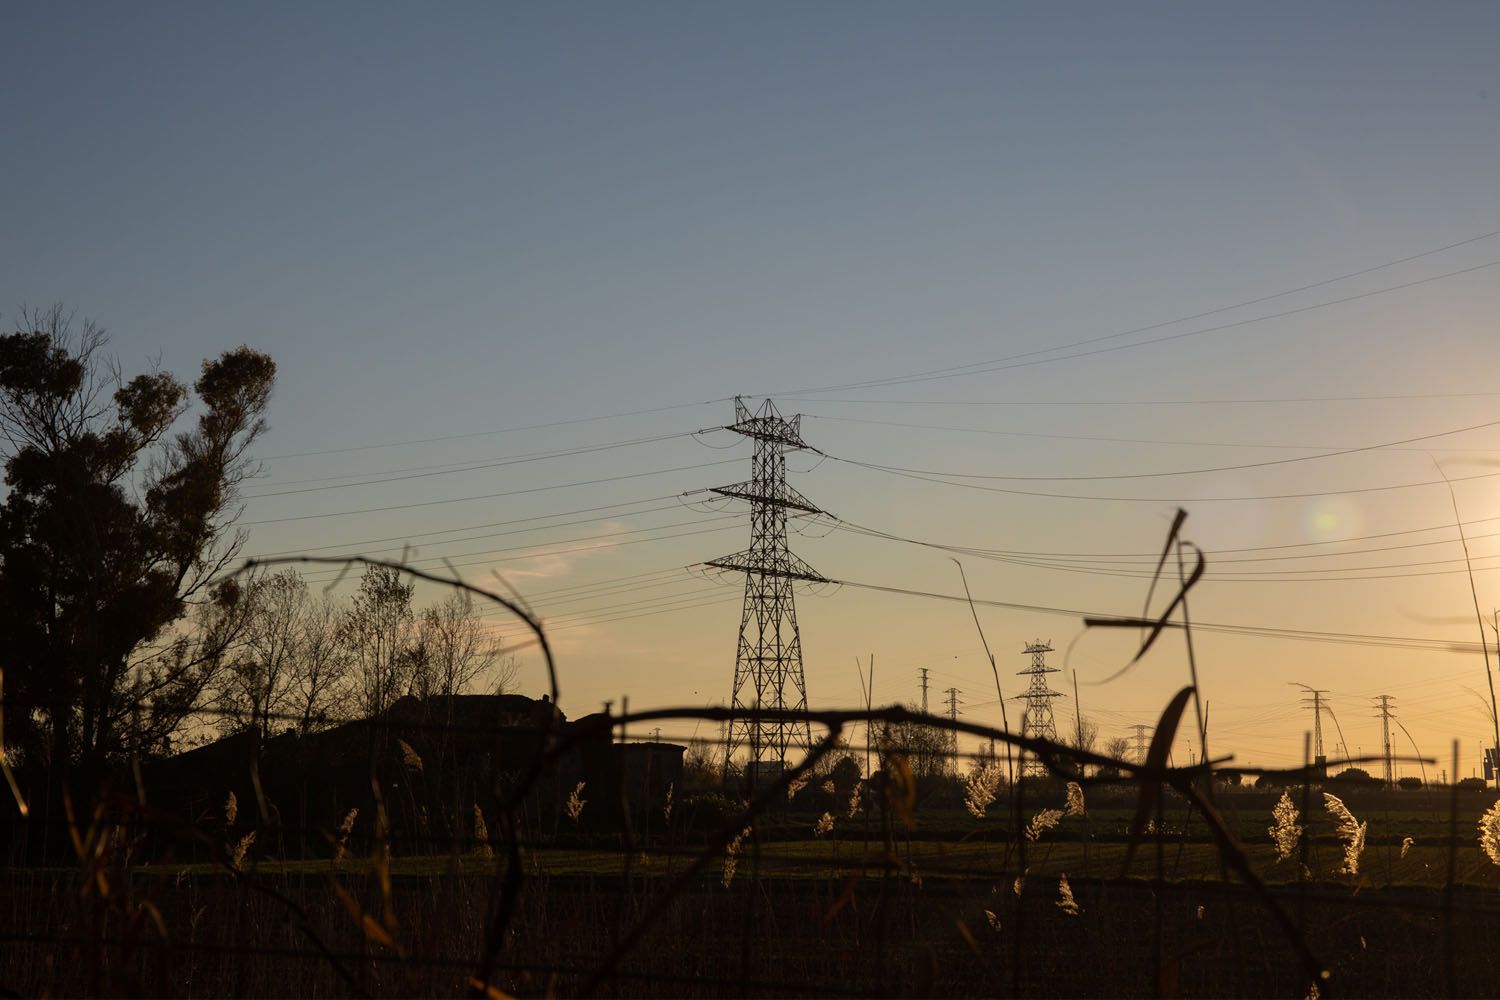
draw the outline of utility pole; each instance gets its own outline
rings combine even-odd
[[[1046,674],[1060,671],[1045,664],[1045,654],[1054,650],[1049,644],[1036,639],[1022,651],[1031,656],[1031,665],[1026,669],[1017,673],[1031,678],[1027,691],[1013,698],[1026,702],[1021,723],[1021,736],[1057,742],[1057,735],[1051,701],[1064,695],[1051,689],[1046,682]],[[1045,765],[1039,757],[1022,753],[1022,776],[1046,777],[1048,773]]]
[[[725,428],[754,440],[751,480],[711,490],[722,496],[749,502],[751,510],[751,543],[749,549],[709,561],[704,565],[745,574],[745,590],[731,698],[732,716],[725,748],[726,766],[739,748],[747,748],[746,777],[751,788],[785,766],[790,752],[811,748],[810,724],[806,718],[766,719],[762,712],[806,712],[807,700],[800,637],[793,592],[797,582],[824,583],[828,580],[790,551],[787,539],[787,518],[824,513],[786,482],[786,454],[809,447],[800,435],[800,414],[785,419],[769,398],[754,413],[736,396],[734,423]]]
[[[1145,725],[1138,724],[1134,726],[1135,732],[1135,751],[1137,762],[1141,764],[1145,763],[1147,751],[1146,738],[1146,732],[1152,731],[1153,727]]]
[[[1377,697],[1379,716],[1382,720],[1384,764],[1384,784],[1387,789],[1394,787],[1394,780],[1390,728],[1392,703],[1394,699],[1390,696],[1384,694]]]

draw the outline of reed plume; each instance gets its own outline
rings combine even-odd
[[[348,841],[352,833],[353,826],[358,814],[358,808],[350,808],[337,828],[338,837],[335,844],[335,861],[342,861],[348,854]]]
[[[1059,899],[1054,904],[1065,913],[1071,916],[1078,916],[1081,910],[1073,895],[1066,873],[1060,875],[1059,886]]]
[[[1037,841],[1045,831],[1057,827],[1064,815],[1063,810],[1045,809],[1038,812],[1028,824],[1024,832],[1028,840]]]
[[[1489,859],[1496,864],[1500,864],[1500,802],[1496,802],[1478,820],[1479,845]]]
[[[1283,791],[1283,794],[1273,809],[1273,825],[1268,828],[1276,853],[1277,862],[1288,859],[1297,846],[1304,830],[1298,821],[1299,813],[1287,791]]]
[[[1069,816],[1084,816],[1086,811],[1083,791],[1080,784],[1074,781],[1068,781],[1066,788],[1066,795],[1065,814]]]
[[[242,868],[247,854],[256,839],[256,831],[252,831],[237,842],[231,850],[230,860],[232,867],[238,870]]]
[[[480,806],[476,802],[473,806],[473,834],[475,846],[475,853],[479,856],[485,858],[493,858],[493,849],[489,841],[489,835],[483,812]]]
[[[569,797],[565,805],[565,810],[567,814],[576,824],[587,801],[580,796],[585,787],[586,781],[579,781],[574,789],[570,792]]]
[[[1360,856],[1364,848],[1368,823],[1359,823],[1339,797],[1325,792],[1324,797],[1326,810],[1339,821],[1336,833],[1345,844],[1344,861],[1339,871],[1351,875],[1357,875]]]
[[[998,795],[1000,781],[1003,775],[998,763],[981,765],[966,777],[964,800],[965,807],[975,819],[981,819],[985,817],[988,806],[994,802]]]
[[[726,845],[722,876],[722,884],[727,888],[731,884],[737,869],[737,859],[742,847],[743,841],[751,832],[751,827],[747,826]]]

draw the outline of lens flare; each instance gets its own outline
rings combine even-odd
[[[1331,541],[1357,535],[1364,526],[1363,512],[1357,504],[1344,497],[1321,497],[1305,509],[1303,517],[1304,534],[1310,541]]]

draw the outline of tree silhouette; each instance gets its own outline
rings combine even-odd
[[[265,427],[263,418],[276,368],[270,357],[242,346],[205,363],[191,391],[168,372],[154,371],[124,381],[116,363],[104,356],[105,333],[89,321],[75,333],[60,306],[23,314],[19,331],[0,338],[0,426],[7,493],[0,507],[0,642],[5,650],[7,741],[24,763],[96,782],[118,758],[162,751],[183,720],[201,706],[206,687],[246,624],[238,586],[217,579],[245,537],[231,526],[239,512],[239,487],[255,469],[246,452]],[[194,394],[202,407],[187,429],[172,431],[191,406]]]
[[[399,698],[409,692],[420,652],[416,647],[417,625],[412,603],[415,588],[399,571],[383,566],[368,566],[345,617],[345,633],[352,658],[356,699],[363,714],[372,717],[382,714]]]

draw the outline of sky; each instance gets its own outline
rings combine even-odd
[[[818,450],[789,457],[793,486],[841,520],[798,525],[793,550],[840,586],[798,594],[807,686],[814,707],[855,707],[872,656],[876,702],[914,702],[926,666],[934,708],[955,688],[963,719],[1000,723],[995,683],[967,605],[868,587],[960,595],[954,552],[855,531],[958,547],[971,589],[979,612],[1008,699],[1022,688],[1028,641],[1051,641],[1058,729],[1074,725],[1073,685],[1104,740],[1150,725],[1189,676],[1187,643],[1173,634],[1124,674],[1137,634],[1083,628],[1081,614],[1138,615],[1175,510],[1208,564],[1188,603],[1194,624],[1283,630],[1275,635],[1195,629],[1191,638],[1214,751],[1247,765],[1295,765],[1312,718],[1295,683],[1326,689],[1342,738],[1324,721],[1329,757],[1382,751],[1372,697],[1393,695],[1396,715],[1436,771],[1471,774],[1490,720],[1474,610],[1500,607],[1499,207],[1493,175],[1500,158],[1500,7],[1483,4],[456,4],[361,4],[5,4],[6,59],[0,65],[0,327],[54,301],[103,325],[126,372],[159,363],[181,375],[242,342],[273,355],[280,373],[243,514],[247,555],[368,553],[516,587],[547,622],[557,646],[563,710],[723,703],[732,679],[742,583],[685,568],[748,545],[747,513],[702,491],[749,478],[749,444],[728,431],[735,395],[773,399]],[[540,661],[521,650],[521,690],[543,690]],[[1468,526],[1476,595],[1465,572],[1454,507]]]

